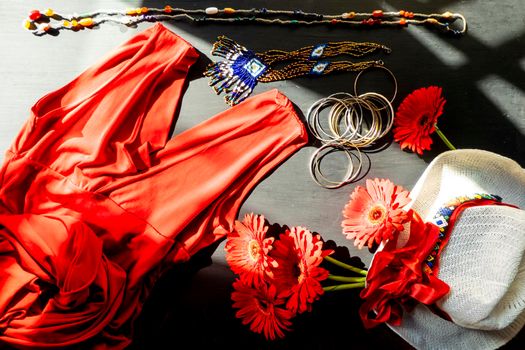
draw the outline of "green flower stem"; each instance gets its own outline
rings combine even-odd
[[[322,287],[325,292],[330,292],[344,290],[360,288],[364,288],[365,284],[366,283],[362,282],[360,283],[356,283],[342,284],[331,286]]]
[[[452,144],[446,137],[438,127],[436,123],[434,126],[437,134],[445,144],[450,150],[456,150],[456,146],[455,148]]]
[[[352,266],[339,261],[329,256],[327,256],[323,258],[325,259],[325,260],[338,266],[346,269],[364,276],[367,276],[367,271]]]
[[[333,275],[329,274],[328,279],[341,282],[364,282],[366,279],[366,277],[350,277]]]

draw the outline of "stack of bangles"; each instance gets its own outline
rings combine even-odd
[[[395,87],[393,95],[390,100],[381,94],[374,92],[358,93],[357,84],[363,70],[357,75],[354,85],[354,95],[343,92],[336,93],[315,102],[309,109],[307,113],[307,120],[310,131],[323,145],[312,154],[310,161],[310,173],[314,181],[319,185],[325,188],[338,188],[352,182],[357,181],[362,169],[362,153],[360,149],[376,146],[378,140],[384,137],[392,128],[394,119],[394,110],[392,105],[397,93],[397,81],[392,72],[382,65],[373,68],[384,69],[391,77]],[[344,151],[349,161],[346,173],[341,181],[334,181],[327,178],[321,169],[322,159],[329,154],[338,150]],[[328,109],[327,123],[328,127],[323,127],[320,118],[321,111]]]

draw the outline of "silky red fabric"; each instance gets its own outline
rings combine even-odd
[[[306,131],[288,99],[276,90],[257,95],[170,139],[170,127],[180,101],[188,70],[199,56],[193,47],[159,23],[135,36],[70,83],[40,99],[32,108],[30,118],[7,153],[0,176],[0,342],[27,348],[76,346],[94,348],[124,348],[130,341],[132,320],[137,316],[148,291],[158,275],[172,264],[186,260],[198,251],[224,237],[230,230],[245,197],[264,176],[307,142]]]
[[[449,292],[449,286],[432,274],[425,272],[421,266],[434,248],[439,236],[439,228],[432,223],[424,222],[416,212],[410,210],[409,215],[411,216],[409,240],[404,247],[398,249],[396,240],[391,240],[386,243],[383,249],[375,254],[372,264],[367,276],[367,286],[361,291],[360,295],[364,302],[360,308],[359,313],[365,327],[370,328],[386,322],[396,326],[402,323],[403,307],[411,309],[417,301],[430,306]]]
[[[446,283],[438,278],[440,254],[446,246],[455,223],[465,209],[476,206],[494,205],[515,206],[488,199],[475,199],[459,204],[450,216],[444,238],[439,241],[439,227],[430,222],[424,222],[416,212],[411,211],[410,234],[407,244],[401,248],[397,248],[397,240],[392,240],[387,242],[382,250],[375,255],[370,269],[367,276],[367,286],[362,290],[360,295],[365,301],[360,309],[360,316],[366,328],[371,328],[386,322],[394,326],[401,325],[404,307],[408,312],[414,307],[416,302],[424,304],[437,315],[450,321],[448,314],[437,306],[436,302],[447,294],[451,288]],[[432,270],[423,269],[424,263],[436,246],[437,243],[439,246]]]

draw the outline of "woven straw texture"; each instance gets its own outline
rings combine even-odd
[[[500,195],[505,203],[516,205],[522,209],[500,206],[469,207],[461,214],[452,230],[449,243],[442,252],[439,277],[451,286],[451,292],[437,304],[452,317],[453,323],[438,317],[421,304],[410,313],[405,313],[401,327],[390,327],[408,342],[418,349],[495,349],[505,344],[517,334],[525,323],[525,210],[525,171],[514,161],[496,154],[479,150],[457,150],[443,153],[432,162],[418,181],[411,194],[413,200],[411,205],[425,220],[430,220],[440,206],[458,196],[486,193]],[[405,230],[397,245],[403,245],[407,238]]]

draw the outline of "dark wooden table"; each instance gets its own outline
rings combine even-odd
[[[281,26],[166,23],[168,27],[194,45],[203,54],[184,98],[174,133],[178,133],[228,108],[211,90],[198,70],[209,62],[211,45],[219,34],[227,35],[257,52],[273,48],[289,50],[323,42],[345,40],[378,42],[393,48],[390,56],[377,55],[396,76],[398,83],[398,97],[394,102],[394,108],[410,92],[423,86],[440,85],[447,102],[439,126],[458,148],[477,148],[492,151],[512,158],[523,166],[525,162],[525,7],[523,0],[477,1],[387,1],[294,0],[286,1],[194,1],[178,0],[173,6],[188,8],[204,8],[209,6],[243,8],[262,7],[334,14],[350,11],[369,12],[375,9],[398,10],[408,6],[410,11],[427,13],[460,12],[468,19],[469,31],[465,36],[453,38],[425,28],[353,30],[333,26],[299,27],[293,28]],[[212,256],[203,254],[171,271],[158,283],[137,322],[134,349],[210,348],[269,349],[343,349],[411,348],[385,326],[364,331],[357,314],[360,303],[357,292],[343,292],[325,297],[314,305],[313,311],[295,319],[292,332],[283,340],[268,342],[261,336],[252,333],[235,318],[229,295],[234,277],[225,263],[222,244]],[[28,116],[28,110],[39,97],[63,85],[125,40],[151,24],[145,23],[134,29],[108,24],[98,29],[75,33],[63,32],[57,36],[34,37],[20,25],[30,9],[50,7],[65,13],[90,11],[101,8],[162,7],[169,2],[159,1],[74,0],[66,1],[49,1],[2,2],[0,70],[3,81],[0,90],[0,149],[7,149]],[[322,234],[324,238],[348,247],[368,265],[372,254],[365,250],[356,252],[340,233],[341,211],[355,185],[349,185],[337,190],[327,190],[315,185],[308,173],[308,160],[315,148],[313,142],[297,153],[263,181],[253,192],[243,206],[240,215],[248,212],[263,213],[269,221],[292,226],[302,225]],[[370,168],[365,178],[386,177],[410,190],[429,162],[447,149],[436,136],[432,149],[421,157],[401,150],[396,142],[381,151],[369,153]],[[303,114],[315,100],[336,92],[352,92],[355,73],[346,73],[316,79],[302,78],[257,86],[255,93],[277,88],[289,97]],[[374,73],[362,80],[362,91],[391,92],[392,84],[384,75]],[[524,331],[504,348],[525,348]],[[343,174],[345,163],[331,162],[333,174]]]

